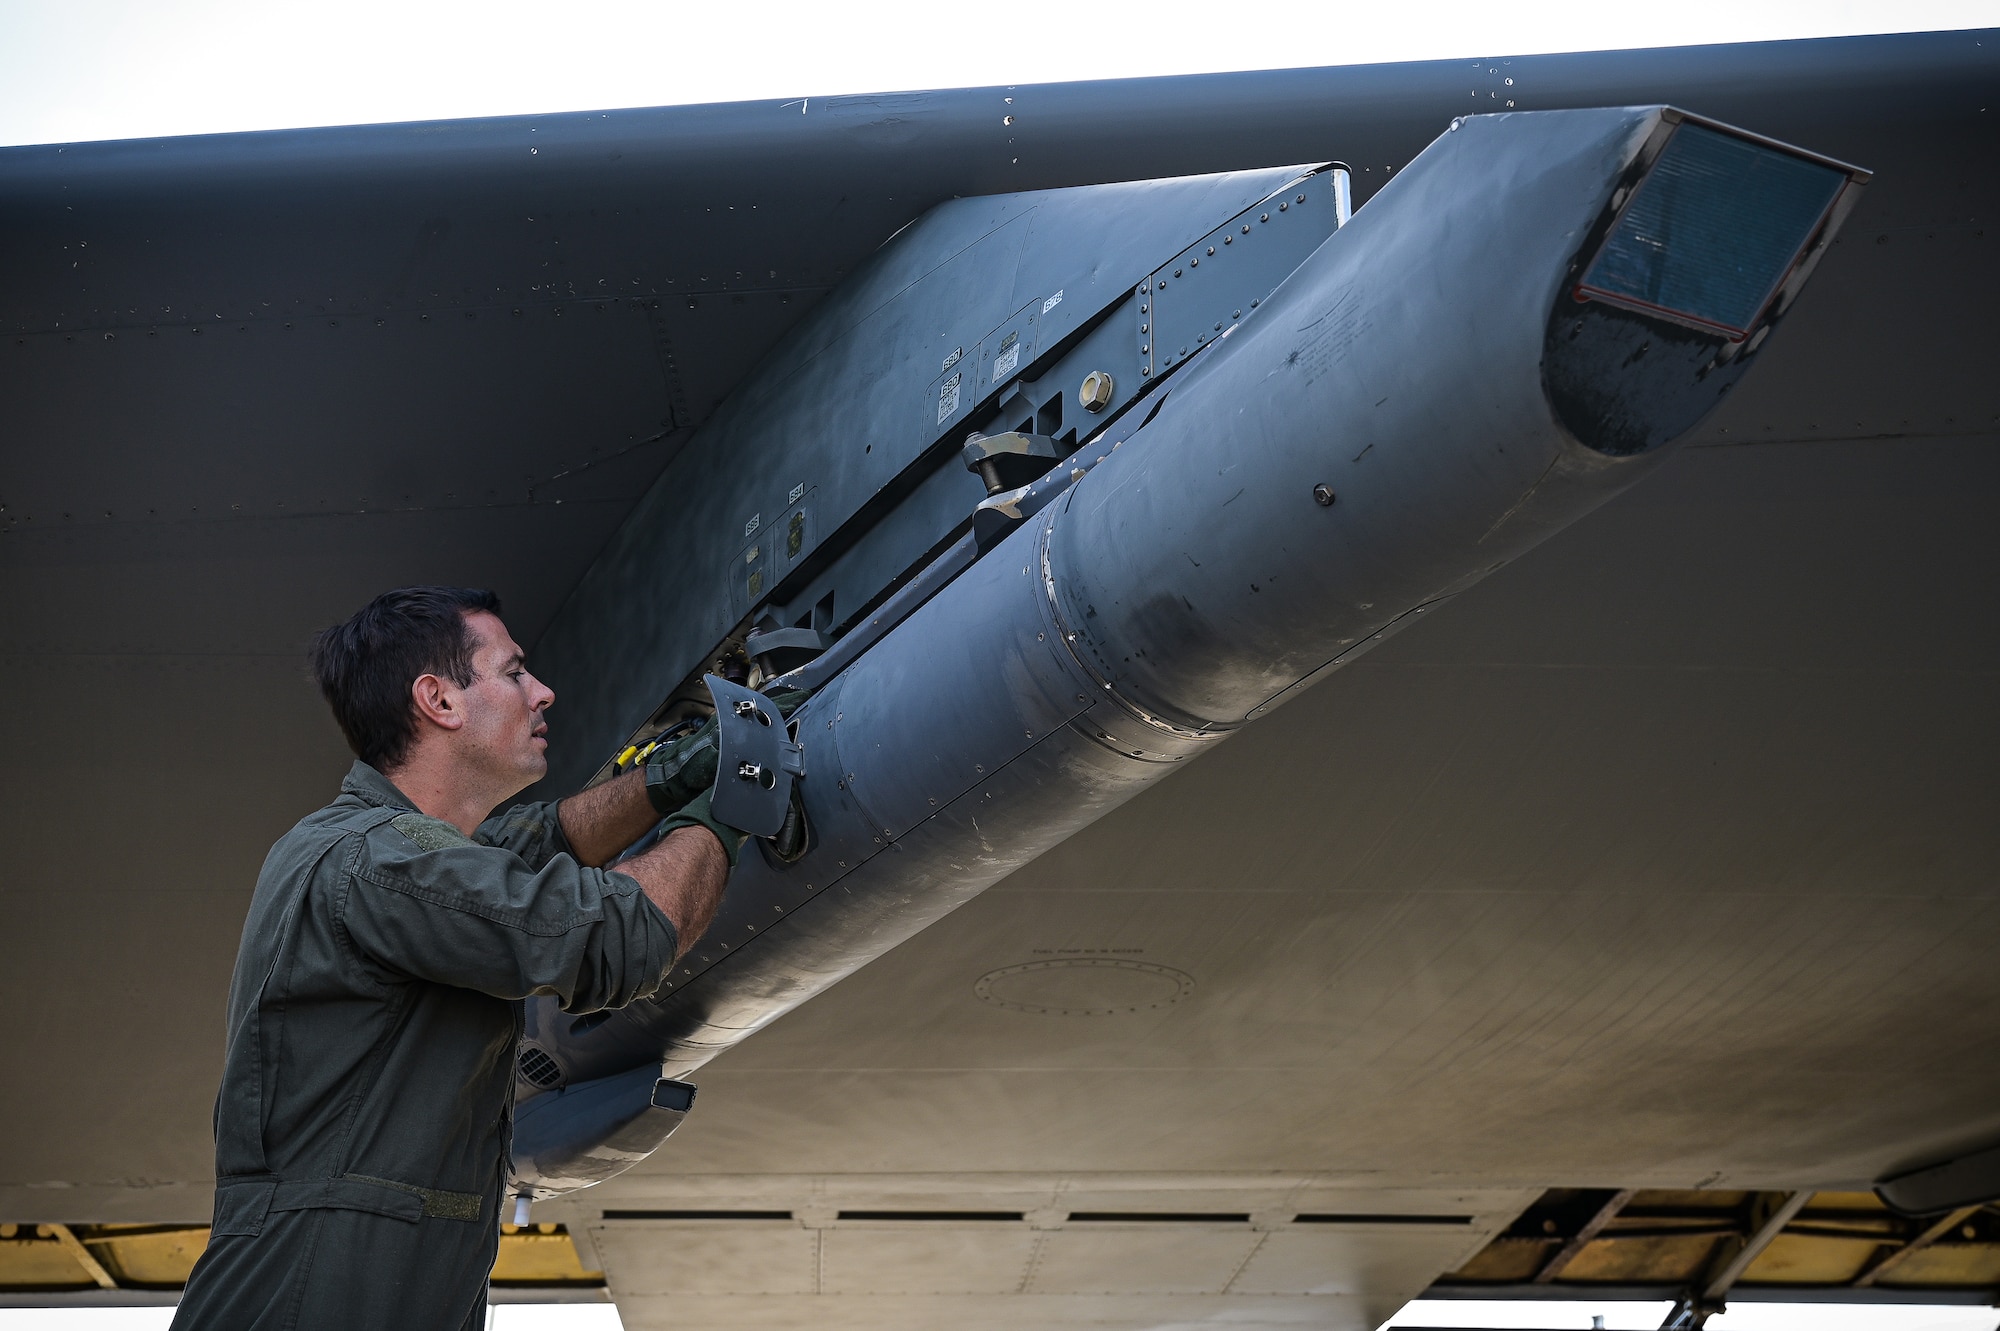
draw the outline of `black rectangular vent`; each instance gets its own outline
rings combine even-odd
[[[1021,1222],[1025,1216],[1020,1211],[936,1210],[840,1210],[836,1217],[842,1221],[993,1222]]]
[[[1459,1215],[1387,1214],[1359,1213],[1300,1213],[1293,1218],[1295,1223],[1312,1224],[1469,1226],[1474,1217]]]
[[[1067,1217],[1070,1223],[1225,1223],[1244,1224],[1249,1222],[1248,1213],[1118,1212],[1073,1212]]]

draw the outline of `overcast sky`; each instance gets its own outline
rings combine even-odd
[[[0,145],[224,131],[1230,70],[1999,26],[2000,0],[1739,0],[1670,5],[1578,0],[1430,0],[1359,4],[1330,0],[960,0],[700,0],[431,3],[421,0],[0,0]]]

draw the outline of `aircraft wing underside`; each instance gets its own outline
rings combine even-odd
[[[1729,1265],[1713,1247],[1612,1258],[1679,1225],[1715,1244],[1776,1243],[1749,1281],[1991,1291],[1989,1215],[1928,1236],[1861,1195],[1875,1182],[2000,1140],[1996,970],[1999,394],[1993,385],[2000,35],[1986,32],[1521,58],[0,149],[0,650],[18,721],[4,761],[10,1092],[0,1110],[0,1221],[108,1227],[0,1238],[0,1285],[174,1287],[211,1205],[209,1114],[233,945],[264,848],[331,793],[347,760],[300,660],[309,634],[398,582],[493,585],[529,651],[556,661],[552,788],[599,774],[781,585],[748,580],[794,534],[802,553],[926,490],[897,469],[819,529],[785,476],[708,551],[737,579],[684,642],[656,625],[698,575],[665,563],[615,598],[593,591],[660,478],[693,477],[676,501],[699,517],[733,456],[705,446],[789,391],[800,447],[948,449],[967,510],[998,485],[957,464],[961,427],[1004,411],[1009,333],[1059,359],[1137,311],[1104,296],[1084,324],[1074,281],[992,299],[916,378],[894,430],[858,431],[837,409],[876,383],[864,348],[800,342],[842,309],[854,328],[1016,220],[1022,256],[1060,254],[1061,190],[1118,184],[1134,272],[1295,226],[1263,199],[1330,210],[1259,299],[1332,233],[1338,162],[1355,218],[1461,115],[1666,105],[1874,172],[1768,351],[1648,481],[1510,562],[1311,692],[1051,848],[984,847],[1010,876],[700,1066],[701,1101],[668,1146],[629,1172],[537,1207],[568,1228],[540,1259],[511,1234],[530,1283],[610,1284],[630,1325],[1371,1325],[1440,1276],[1496,1288],[1580,1281],[1693,1291]],[[853,631],[934,560],[1003,548],[963,525],[898,535],[894,569],[813,621],[822,562],[791,577],[800,629]],[[1193,400],[1200,329],[1185,374],[1133,324],[1105,419],[1127,410],[1142,370]],[[886,283],[906,244],[978,214],[966,244]],[[1786,1244],[1845,1224],[1874,1237],[1850,1268]],[[680,1049],[739,1019],[690,988]],[[1094,577],[1124,555],[1109,537],[1086,562]]]

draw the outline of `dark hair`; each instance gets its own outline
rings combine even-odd
[[[345,622],[318,633],[310,653],[314,676],[354,754],[377,769],[400,763],[417,731],[411,685],[424,673],[446,677],[462,687],[473,683],[472,636],[465,617],[474,612],[500,613],[500,599],[490,590],[422,585],[384,592]]]

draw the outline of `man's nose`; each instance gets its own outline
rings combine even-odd
[[[539,712],[547,709],[552,706],[555,699],[555,693],[537,678],[534,682],[537,691],[533,709]]]

